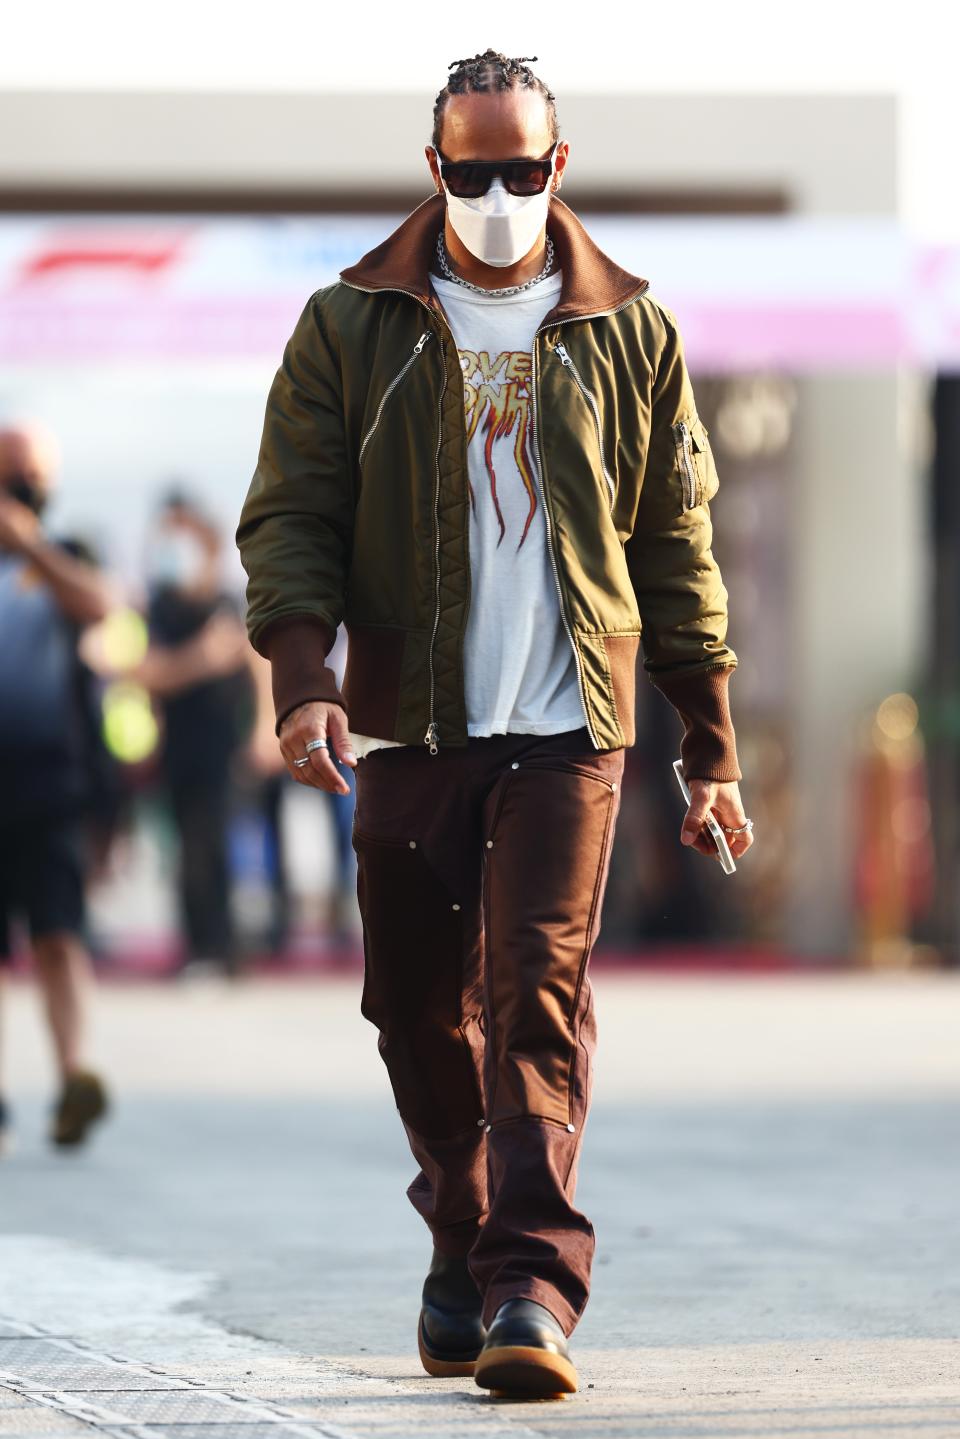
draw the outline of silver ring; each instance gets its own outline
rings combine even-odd
[[[751,832],[753,828],[753,820],[748,818],[744,826],[737,828],[732,828],[724,825],[720,826],[728,833],[735,834]]]
[[[310,763],[309,755],[307,756],[293,761],[294,766],[298,768],[302,768]]]
[[[307,743],[305,747],[307,755],[318,749],[328,749],[328,741],[325,739],[313,739]]]

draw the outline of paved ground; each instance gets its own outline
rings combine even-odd
[[[55,1155],[42,1142],[48,1067],[31,993],[16,989],[6,1018],[8,1086],[15,1104],[20,1148],[0,1167],[0,1434],[5,1439],[106,1434],[174,1439],[281,1439],[281,1435],[376,1436],[697,1436],[960,1436],[960,1138],[959,979],[931,976],[697,980],[631,979],[597,976],[601,1044],[596,1103],[585,1140],[579,1199],[598,1227],[594,1296],[573,1340],[582,1391],[561,1402],[522,1404],[494,1400],[466,1380],[430,1380],[420,1371],[413,1336],[428,1236],[402,1191],[413,1174],[370,1026],[359,1016],[357,981],[113,988],[101,1000],[98,1044],[119,1093],[115,1117],[85,1154]]]

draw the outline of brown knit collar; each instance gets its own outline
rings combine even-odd
[[[557,261],[562,270],[562,286],[558,303],[546,318],[552,322],[612,311],[644,292],[649,282],[621,268],[595,244],[574,212],[554,194],[548,210],[547,231],[554,241]],[[366,290],[400,290],[415,295],[433,309],[438,305],[427,275],[434,260],[437,234],[444,221],[445,201],[438,192],[421,203],[386,239],[340,273],[341,281]]]

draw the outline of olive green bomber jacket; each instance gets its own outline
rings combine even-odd
[[[462,370],[452,334],[428,278],[445,202],[436,194],[416,208],[388,238],[307,301],[268,395],[259,459],[239,519],[237,541],[248,578],[248,628],[252,645],[271,660],[277,723],[308,699],[343,703],[353,731],[437,748],[467,744],[462,645],[470,599],[469,510]],[[635,743],[636,657],[684,721],[680,752],[686,778],[740,780],[727,686],[738,657],[727,644],[727,593],[713,555],[709,504],[720,484],[706,428],[699,419],[675,315],[650,296],[648,282],[624,270],[600,250],[570,208],[553,196],[547,222],[562,270],[562,292],[533,339],[534,448],[559,607],[572,648],[591,742],[599,749]],[[349,639],[342,693],[325,662],[342,621]]]

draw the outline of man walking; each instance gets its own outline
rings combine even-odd
[[[61,1147],[82,1144],[91,1125],[105,1113],[108,1098],[102,1080],[86,1063],[88,995],[94,978],[84,938],[87,849],[84,820],[93,802],[95,736],[85,673],[76,650],[81,629],[104,618],[115,600],[110,582],[77,545],[50,541],[40,522],[54,484],[54,444],[37,426],[21,425],[0,428],[0,976],[12,952],[12,921],[25,919],[56,1058],[60,1087],[50,1126],[50,1140]],[[0,1097],[0,1149],[8,1127],[5,1104]]]
[[[693,795],[681,837],[709,855],[708,809],[726,826],[735,857],[750,845],[726,686],[738,656],[726,645],[727,595],[712,553],[708,502],[719,485],[706,431],[698,416],[674,316],[648,294],[648,282],[618,267],[557,196],[570,149],[558,136],[554,96],[524,63],[491,51],[457,63],[437,99],[427,160],[436,192],[380,244],[308,300],[269,394],[260,456],[238,526],[252,644],[271,661],[280,749],[300,782],[344,793],[336,762],[357,766],[354,833],[365,958],[362,1012],[373,1024],[419,1173],[407,1193],[431,1229],[434,1255],[424,1284],[417,1343],[429,1374],[472,1374],[486,1388],[545,1395],[577,1389],[568,1340],[588,1300],[595,1230],[574,1202],[579,1154],[590,1101],[596,1026],[588,969],[607,880],[626,748],[635,742],[635,665],[642,636],[645,668],[685,721],[680,756]],[[342,619],[350,638],[342,692],[325,663]]]

